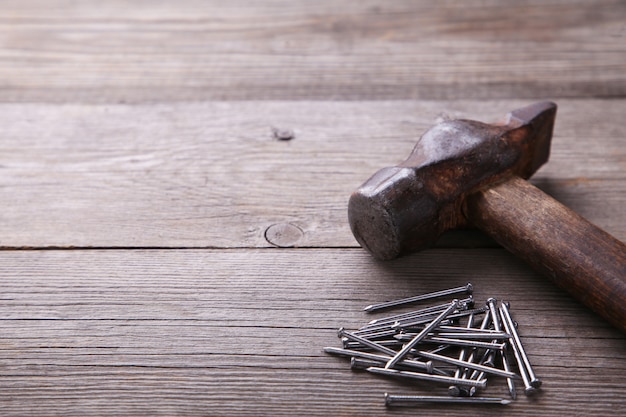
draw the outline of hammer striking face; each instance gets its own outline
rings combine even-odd
[[[350,224],[357,241],[379,259],[391,259],[404,254],[424,249],[432,245],[444,231],[468,224],[463,212],[464,197],[479,189],[500,182],[512,176],[528,178],[548,159],[556,108],[554,103],[542,102],[511,112],[505,125],[492,125],[470,120],[451,120],[434,126],[421,137],[410,156],[398,166],[383,168],[366,181],[350,198],[348,211]]]
[[[381,169],[351,195],[348,210],[350,225],[357,241],[377,258],[385,260],[429,247],[447,230],[462,226],[471,225],[483,230],[503,246],[526,261],[620,329],[626,331],[626,245],[562,205],[526,181],[548,158],[556,110],[555,103],[543,102],[512,111],[503,125],[491,125],[469,120],[447,121],[432,128],[421,137],[408,159],[396,166]]]

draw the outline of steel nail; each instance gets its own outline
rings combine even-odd
[[[406,345],[389,360],[385,366],[386,370],[392,368],[408,354],[410,350],[422,340],[426,337],[426,335],[436,327],[453,311],[458,307],[458,300],[456,299],[450,303],[449,307],[445,310],[436,318],[429,324],[412,340]]]
[[[435,348],[429,351],[431,353],[439,353],[450,348],[452,346],[448,345],[440,345]]]
[[[504,370],[476,363],[465,361],[460,361],[456,359],[428,352],[422,351],[416,351],[415,355],[428,359],[435,361],[438,361],[479,371],[500,376],[507,378],[514,378],[518,376],[514,373],[505,371]]]
[[[495,351],[503,351],[506,345],[505,343],[489,342],[465,339],[461,339],[449,337],[428,336],[424,340],[424,342],[431,342],[442,344],[447,344],[455,346],[474,347],[476,348],[487,349]]]
[[[351,369],[355,369],[364,370],[371,367],[376,367],[380,365],[380,363],[376,361],[354,357],[352,357],[350,361],[351,365]]]
[[[465,387],[461,387],[453,385],[448,388],[449,395],[455,396],[466,395],[467,391]],[[468,318],[466,329],[471,329],[473,326],[474,318],[474,314],[470,314]],[[456,378],[460,378],[463,373],[463,368],[458,365],[453,376]],[[463,348],[459,353],[458,360],[463,361],[465,360],[467,353],[467,349]]]
[[[487,311],[487,307],[483,307],[476,309],[466,310],[454,312],[455,308],[448,316],[446,321],[450,321],[455,319],[468,316],[472,314],[480,314]],[[428,321],[425,319],[418,319],[414,321],[410,321],[394,323],[391,327],[393,329],[410,329],[421,325]]]
[[[393,336],[398,333],[394,329],[390,329],[388,327],[385,329],[359,330],[352,332],[355,335],[363,337],[371,340],[377,338]]]
[[[495,356],[493,350],[485,350],[483,356],[478,362],[479,365],[494,367],[495,360]],[[485,371],[473,370],[469,378],[470,379],[483,379],[485,376]]]
[[[351,369],[365,370],[371,367],[380,367],[385,361],[360,358],[356,357],[351,357]],[[399,370],[405,370],[409,371],[422,370],[421,367],[414,367],[410,361],[404,361],[398,364]],[[429,361],[430,366],[425,370],[430,374],[434,373],[435,370],[432,366],[432,362]],[[443,375],[440,372],[439,375]]]
[[[490,307],[490,311],[495,331],[501,331],[502,329],[499,312],[496,309],[496,301],[493,297],[487,300]],[[513,399],[516,399],[516,390],[514,380],[511,378],[506,378],[507,384],[510,394]],[[506,352],[504,350],[500,352],[503,368],[507,371],[511,371],[510,365],[506,356]],[[509,304],[501,301],[501,307],[507,308]]]
[[[449,384],[453,384],[478,387],[484,388],[486,385],[486,380],[465,380],[447,376],[428,374],[406,371],[401,371],[396,369],[392,369],[377,367],[371,367],[366,370],[373,373],[391,376],[395,376],[428,381],[433,382]]]
[[[488,298],[486,303],[489,308],[489,314],[491,317],[493,327],[495,331],[501,331],[501,327],[500,322],[498,316],[497,301],[494,297]],[[494,350],[488,350],[480,363],[485,365],[494,366],[496,353]],[[480,379],[485,376],[482,372],[475,378]]]
[[[408,319],[414,317],[425,315],[431,313],[436,313],[444,310],[448,307],[449,303],[446,303],[424,308],[419,310],[415,310],[405,313],[397,314],[372,320],[365,326],[362,328],[366,328],[371,325],[386,324],[392,324],[399,320]],[[469,307],[473,307],[474,303],[473,295],[469,295],[467,298],[459,300],[460,304],[463,304]]]
[[[439,332],[440,328],[439,328],[432,332],[426,337],[432,338],[439,337],[439,338],[462,339],[466,340],[483,341],[488,340],[492,343],[500,343],[499,340],[504,340],[508,341],[511,336],[507,333],[503,332],[495,333],[477,333],[471,332],[467,333],[453,332]],[[400,333],[397,332],[392,336],[396,339],[406,341],[412,339],[417,333],[401,331]],[[369,338],[366,334],[364,337]]]
[[[330,347],[325,347],[324,352],[346,357],[355,357],[369,360],[377,362],[379,364],[386,363],[388,357],[371,353],[359,351]],[[402,363],[402,365],[417,370],[423,370],[431,374],[434,370],[432,361],[427,361],[425,362],[414,360],[405,359]]]
[[[462,293],[471,294],[473,290],[472,284],[468,283],[467,285],[450,289],[429,293],[407,298],[401,299],[370,305],[364,308],[364,311],[371,312],[387,308],[395,307],[408,304],[419,301]]]
[[[460,339],[477,340],[489,340],[493,341],[508,340],[512,336],[507,333],[503,332],[494,332],[490,333],[470,332],[466,333],[456,332],[448,332],[444,331],[440,327],[437,332],[433,333],[433,336],[438,337],[443,337]]]
[[[371,348],[362,345],[360,342],[352,341],[346,338],[343,338],[342,343],[344,349],[364,350],[371,349]],[[396,347],[401,347],[403,343],[398,340],[394,339],[392,340],[376,340],[376,343],[382,346],[391,348]]]
[[[461,404],[490,404],[507,405],[511,403],[511,401],[506,399],[490,397],[457,397],[435,396],[401,395],[395,395],[384,393],[385,405],[389,407],[394,406],[412,406],[419,403],[438,403]]]
[[[516,389],[514,381],[511,377],[506,379],[510,395],[513,400],[515,400],[517,396],[516,391]],[[503,367],[505,371],[511,372],[511,367],[508,361],[508,359],[506,355],[506,351],[501,352],[501,356]]]
[[[403,321],[397,321],[392,323],[387,323],[366,328],[361,328],[353,333],[361,336],[362,335],[379,332],[380,331],[394,331],[398,329],[404,328]],[[412,326],[418,326],[426,324],[431,322],[441,311],[434,314],[430,314],[413,318],[406,322]],[[454,323],[450,320],[445,320],[441,323],[450,324]]]
[[[482,331],[488,330],[491,321],[491,317],[490,314],[485,314],[481,323],[479,330],[484,330]],[[477,353],[477,349],[473,349],[471,353],[469,355],[467,359],[467,362],[473,363],[475,357]],[[462,378],[468,378],[469,376],[469,369],[467,369],[465,374],[460,377]]]
[[[529,377],[530,383],[534,388],[540,388],[542,383],[540,379],[536,377],[522,344],[517,329],[513,324],[509,309],[509,304],[501,303],[500,311],[505,318],[503,319],[507,320],[511,328],[510,334],[512,335],[512,340],[517,346],[524,365],[526,368]]]
[[[485,335],[485,338],[489,338],[486,336],[491,336],[495,338],[499,338],[501,336],[505,336],[505,338],[508,338],[508,334],[502,331],[498,332],[492,329],[470,328],[448,325],[440,325],[437,329],[437,331],[442,332],[470,333],[478,335]],[[477,312],[476,310],[472,310],[475,315]]]
[[[396,351],[381,345],[377,343],[354,334],[345,330],[343,327],[338,330],[338,335],[341,337],[345,337],[351,340],[356,341],[375,350],[386,354],[393,357],[396,353]]]
[[[501,331],[501,327],[498,315],[497,302],[496,298],[491,297],[487,299],[486,303],[489,308],[489,314],[491,315],[492,323],[494,330],[499,331]]]
[[[517,345],[511,337],[510,341],[511,341],[510,345],[513,351],[515,359],[516,359],[522,380],[524,384],[524,391],[525,395],[530,396],[534,395],[537,389],[532,386],[526,367],[525,368],[521,354]],[[501,318],[503,319],[502,321],[505,331],[511,333],[513,326],[501,309],[500,310]]]

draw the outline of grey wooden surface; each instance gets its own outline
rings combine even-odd
[[[0,416],[96,415],[443,415],[619,415],[626,403],[626,338],[517,259],[475,231],[445,235],[437,248],[390,262],[377,262],[355,244],[346,222],[348,194],[378,168],[404,160],[422,131],[443,118],[456,117],[495,121],[516,107],[547,98],[559,105],[551,159],[531,181],[621,240],[626,240],[626,158],[623,117],[626,111],[626,3],[618,1],[465,2],[457,3],[356,1],[336,2],[91,1],[31,0],[0,3],[0,248]],[[324,346],[338,346],[337,327],[353,328],[372,318],[360,310],[373,302],[473,283],[479,302],[490,296],[510,300],[524,343],[545,387],[537,398],[521,397],[507,408],[429,405],[416,410],[385,409],[382,393],[441,393],[439,386],[401,383],[350,370],[347,362],[321,353]],[[505,396],[504,381],[493,380],[485,394]],[[293,140],[278,141],[275,131],[293,131]]]
[[[313,101],[281,102],[219,102],[117,105],[0,104],[0,125],[6,126],[0,147],[0,200],[13,202],[4,208],[0,225],[0,245],[8,247],[266,247],[270,246],[345,247],[356,245],[347,222],[347,199],[352,191],[379,168],[402,162],[409,154],[421,134],[443,117],[470,118],[493,122],[503,118],[507,112],[529,103],[521,100],[465,101],[378,101],[356,102]],[[560,100],[551,159],[534,177],[533,181],[562,202],[621,239],[626,239],[626,227],[622,213],[626,204],[625,127],[621,120],[626,111],[625,100]],[[288,238],[267,241],[266,230],[274,225],[290,225],[294,231]],[[275,130],[291,130],[295,138],[287,142],[275,139]]]
[[[338,327],[354,328],[372,318],[361,309],[372,302],[474,282],[476,299],[485,300],[490,296],[508,299],[537,374],[545,380],[542,394],[530,400],[522,396],[505,410],[481,407],[424,407],[420,410],[390,410],[389,415],[412,415],[423,412],[455,416],[477,413],[484,415],[575,415],[579,410],[592,416],[616,413],[623,407],[624,340],[622,336],[502,249],[437,249],[387,263],[378,263],[358,248],[343,249],[133,250],[13,251],[3,254],[2,283],[1,398],[3,415],[159,415],[384,415],[383,392],[441,394],[441,387],[393,382],[350,370],[347,361],[322,354],[322,346],[340,346],[335,332]],[[506,396],[503,379],[495,378],[486,393]]]
[[[573,1],[569,0],[498,1],[471,0],[460,2],[354,0],[336,1],[235,0],[226,2],[195,0],[166,1],[138,0],[83,1],[61,0],[4,0],[0,16],[1,56],[0,78],[5,98],[12,101],[91,102],[229,99],[385,99],[414,98],[431,99],[478,98],[593,97],[622,97],[626,92],[623,77],[626,67],[624,60],[626,8],[622,0]]]

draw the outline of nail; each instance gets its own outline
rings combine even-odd
[[[492,319],[492,323],[494,327],[494,330],[499,331],[501,331],[501,327],[498,312],[497,305],[497,301],[495,298],[491,297],[491,298],[487,299],[487,304],[489,307],[489,312],[491,316]]]
[[[491,321],[491,317],[490,314],[485,314],[481,323],[479,330],[486,331],[489,326]],[[473,363],[475,357],[477,353],[476,349],[473,349],[471,353],[469,355],[467,359],[467,362]],[[465,370],[468,371],[460,378],[468,378],[469,376],[469,369]]]
[[[468,391],[466,387],[461,387],[454,385],[452,385],[448,387],[448,395],[452,396],[453,397],[466,396],[468,395]]]
[[[436,318],[429,324],[412,340],[390,359],[385,366],[386,370],[392,368],[408,354],[411,349],[427,336],[427,334],[440,324],[448,315],[458,307],[458,300],[454,299],[450,304],[449,307],[445,310]]]
[[[531,396],[535,394],[537,389],[531,385],[531,380],[529,377],[528,372],[524,364],[518,345],[515,343],[513,337],[510,340],[510,345],[513,351],[515,359],[516,359],[522,380],[524,384],[524,392],[526,396]],[[502,309],[500,309],[501,318],[503,319],[502,322],[505,331],[512,334],[511,329],[512,331],[513,326],[506,316]]]
[[[514,381],[512,378],[507,378],[506,381],[507,381],[507,385],[510,395],[513,400],[515,400],[517,396],[516,393],[516,389]],[[501,356],[503,367],[505,371],[511,371],[511,368],[506,355],[506,351],[502,351],[504,352],[501,352]]]
[[[449,315],[447,318],[451,320],[467,316],[471,314],[480,314],[486,312],[489,308],[485,306],[477,309],[467,310],[457,312]],[[405,323],[392,324],[391,328],[406,329],[423,324],[423,320],[418,320],[414,321],[410,321]]]
[[[403,328],[402,322],[397,322],[377,325],[372,326],[367,328],[362,328],[352,333],[359,335],[365,335],[379,332],[380,331],[395,331],[395,329],[399,329]],[[418,326],[429,323],[441,313],[439,312],[435,314],[430,314],[411,319],[410,326]],[[453,324],[452,320],[445,320],[441,323],[449,324]]]
[[[454,332],[467,333],[473,333],[479,335],[494,335],[497,339],[498,335],[503,335],[510,336],[504,332],[497,332],[491,329],[473,328],[460,327],[456,326],[450,326],[442,325],[438,327],[438,331]]]
[[[351,340],[356,341],[375,350],[387,354],[385,355],[394,356],[396,353],[396,351],[364,338],[354,334],[347,331],[343,328],[338,329],[338,337],[345,337]]]
[[[502,303],[500,309],[501,315],[503,316],[503,320],[507,321],[510,327],[510,331],[508,331],[512,336],[512,343],[516,344],[518,349],[524,365],[527,371],[530,383],[534,388],[541,388],[541,380],[537,378],[534,372],[521,342],[519,335],[511,317],[508,304]]]
[[[380,365],[380,363],[376,361],[352,357],[351,360],[351,369],[355,369],[364,370],[371,367],[376,367]]]
[[[378,329],[363,330],[359,330],[352,332],[352,334],[366,338],[371,340],[371,339],[391,337],[398,333],[393,329],[389,329],[387,326],[386,331],[384,328]]]
[[[472,284],[468,283],[467,285],[450,289],[429,293],[417,296],[370,305],[364,308],[364,311],[371,312],[382,309],[400,306],[400,305],[404,305],[419,301],[462,293],[471,294],[473,290]]]
[[[377,360],[360,358],[352,356],[351,359],[351,369],[365,370],[371,367],[379,367],[385,363],[385,360]],[[413,366],[410,362],[404,361],[398,364],[398,368],[401,370],[413,371],[418,370],[426,370],[430,374],[434,372],[434,368],[432,366],[432,362],[427,362],[430,366],[426,369],[420,369],[421,367],[417,367]],[[385,358],[381,356],[381,358]]]
[[[453,385],[448,388],[448,394],[454,396],[467,395],[467,389],[463,387],[459,387],[455,385]],[[467,324],[465,329],[469,329],[473,328],[474,314],[470,314],[468,318]],[[458,360],[463,361],[465,360],[467,353],[467,349],[464,348],[460,350]],[[456,378],[460,378],[463,372],[463,368],[458,365],[453,376]]]
[[[494,344],[501,340],[508,340],[511,336],[510,334],[503,332],[482,333],[478,332],[470,332],[466,333],[458,332],[450,332],[442,331],[441,326],[438,330],[442,332],[436,332],[431,335],[434,337],[441,337],[461,339],[476,340],[491,340]]]
[[[422,351],[416,351],[415,355],[428,359],[441,362],[476,370],[480,372],[483,372],[508,378],[514,378],[518,376],[515,373],[506,371],[493,367],[480,364],[474,363],[467,361],[461,361],[457,359],[428,352]]]
[[[485,350],[483,356],[477,363],[484,366],[494,367],[495,353],[491,350]],[[482,379],[486,376],[484,371],[474,370],[470,375],[469,379],[477,380]]]
[[[487,300],[486,304],[489,308],[489,315],[491,319],[495,332],[501,332],[501,327],[496,307],[498,301],[492,297]],[[483,365],[491,366],[495,366],[496,349],[489,349],[484,352],[483,358],[478,362]],[[471,374],[470,379],[481,379],[485,377],[485,372],[479,372],[475,371]],[[512,383],[512,378],[507,378],[507,383]],[[492,342],[495,343],[499,340],[493,338]],[[505,345],[503,345],[503,349],[499,350],[500,353],[502,353]],[[506,371],[510,371],[510,369],[505,369]]]
[[[394,395],[385,393],[385,405],[389,407],[392,406],[411,406],[420,403],[432,403],[465,404],[492,404],[507,405],[511,403],[511,401],[506,399],[489,397],[457,397],[435,396],[398,395]]]
[[[351,341],[344,337],[343,342],[343,348],[346,349],[363,350],[372,349],[359,343],[361,342]],[[391,348],[396,347],[401,347],[403,343],[398,340],[395,339],[391,340],[375,340],[378,345]]]
[[[485,332],[492,330],[488,329],[491,322],[491,316],[487,312],[484,316],[480,326],[477,330]],[[465,367],[463,372],[460,379],[478,379],[476,378],[471,378],[471,376],[477,376],[481,373],[475,370],[471,374],[472,369]],[[473,348],[467,359],[467,362],[474,363],[474,359],[477,354],[478,350]],[[468,396],[473,396],[476,392],[476,388],[472,386],[467,393]]]
[[[495,330],[500,332],[502,329],[500,319],[500,315],[496,309],[496,300],[493,298],[489,298],[487,302],[490,308],[490,312]],[[507,386],[510,394],[513,399],[516,399],[516,390],[514,380],[511,378],[506,378]],[[506,356],[506,353],[503,349],[500,353],[503,367],[506,371],[511,371],[510,365]],[[507,308],[509,305],[509,303],[501,302],[501,308]]]
[[[457,346],[473,347],[477,348],[501,351],[505,349],[506,343],[486,342],[474,340],[454,338],[446,336],[447,337],[432,336],[428,335],[424,340],[424,342],[433,342],[443,344],[447,344]],[[407,340],[411,335],[404,334],[396,335],[396,339],[401,341],[403,340]]]
[[[390,369],[378,367],[371,367],[366,369],[369,372],[390,376],[395,376],[440,383],[479,387],[484,388],[486,385],[486,380],[465,380],[447,376],[428,374],[420,373],[416,372],[402,371],[395,369]]]
[[[439,353],[450,348],[452,346],[448,345],[439,345],[439,346],[429,351],[429,353]]]
[[[419,310],[415,310],[410,312],[398,314],[377,319],[371,320],[368,325],[364,326],[366,328],[371,325],[386,324],[392,324],[398,321],[428,314],[429,313],[436,313],[444,310],[448,307],[449,303],[444,303],[446,304],[442,304],[424,308]],[[474,305],[474,300],[472,294],[470,296],[464,299],[459,300],[459,304],[464,304],[470,307]]]
[[[428,337],[434,337],[447,338],[471,340],[489,340],[497,344],[500,340],[504,340],[508,341],[510,339],[511,335],[505,332],[494,332],[490,333],[470,332],[466,333],[458,332],[448,332],[444,331],[440,332],[443,328],[439,327],[434,331],[428,334]],[[405,332],[403,331],[394,335],[395,339],[405,340],[413,338],[417,333],[412,332]],[[369,338],[366,334],[364,337]]]
[[[365,352],[331,347],[325,347],[323,352],[349,357],[354,357],[374,361],[380,364],[385,363],[388,359],[388,357]],[[409,367],[418,370],[423,370],[429,373],[433,372],[433,363],[430,361],[425,362],[407,359],[402,362],[403,366]]]
[[[501,331],[501,327],[498,315],[497,306],[497,300],[492,297],[487,299],[486,305],[487,305],[489,309],[489,313],[495,331]],[[487,350],[480,363],[484,365],[494,366],[496,354],[494,350]],[[481,379],[484,377],[484,373],[482,372],[475,377],[475,379]],[[474,379],[474,373],[471,378],[469,379]]]

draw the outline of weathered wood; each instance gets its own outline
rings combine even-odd
[[[216,102],[139,105],[78,105],[0,104],[0,124],[3,128],[0,144],[0,201],[4,202],[0,215],[0,246],[9,247],[269,247],[265,231],[275,224],[270,241],[277,246],[342,247],[357,245],[347,225],[347,201],[350,193],[379,168],[399,163],[408,155],[419,137],[443,115],[492,122],[528,101],[504,101],[412,102]],[[550,160],[533,178],[534,183],[620,240],[626,240],[626,173],[624,169],[626,126],[621,122],[626,109],[625,100],[560,100]],[[293,130],[295,137],[288,141],[276,140],[272,130],[277,128]]]
[[[261,2],[188,0],[159,2],[118,0],[106,1],[34,0],[29,1],[7,0],[0,5],[0,98],[4,101],[99,102],[113,103],[147,101],[250,99],[403,99],[582,97],[623,97],[626,93],[626,5],[621,0],[574,1],[565,0],[505,2],[475,0],[459,2],[353,0],[347,1],[267,1]]]
[[[337,327],[354,328],[378,315],[365,314],[361,309],[370,303],[457,286],[472,281],[478,302],[490,297],[507,298],[535,371],[544,381],[543,393],[531,401],[522,396],[505,411],[512,416],[535,414],[558,416],[580,413],[591,416],[611,414],[625,406],[626,338],[503,249],[456,250],[432,250],[380,264],[360,249],[260,249],[250,250],[122,250],[2,251],[3,267],[0,271],[0,407],[3,415],[153,415],[159,413],[185,415],[383,415],[383,392],[441,394],[444,388],[422,383],[397,382],[350,370],[347,361],[321,353],[324,346],[338,346]],[[506,396],[504,379],[493,380],[484,394]],[[445,416],[467,415],[468,407],[447,407]],[[483,415],[500,415],[503,410],[484,407],[472,410]],[[414,415],[415,410],[394,410],[394,415]],[[441,412],[440,408],[425,406],[421,412]]]
[[[584,219],[524,180],[515,177],[499,185],[481,190],[467,197],[466,213],[470,222],[486,232],[505,247],[551,279],[621,330],[626,332],[626,245]]]
[[[426,384],[406,384],[349,371],[347,362],[321,353],[323,345],[337,346],[336,327],[354,328],[370,318],[360,310],[370,303],[474,282],[478,301],[490,296],[509,299],[529,356],[544,384],[543,394],[531,402],[523,396],[505,411],[512,416],[619,415],[626,404],[625,364],[626,339],[616,330],[502,249],[432,250],[388,263],[378,263],[356,246],[347,225],[346,206],[349,193],[379,167],[398,163],[413,147],[418,136],[444,115],[490,121],[512,108],[547,97],[560,104],[551,161],[532,179],[539,187],[622,240],[626,240],[624,146],[626,101],[588,99],[626,95],[626,5],[619,0],[498,2],[478,0],[455,2],[353,0],[343,1],[136,1],[4,0],[0,5],[0,209],[0,248],[63,246],[64,250],[0,251],[0,412],[1,416],[198,415],[382,415],[382,392],[441,393]],[[444,416],[468,415],[467,407],[425,407],[419,411]],[[464,246],[466,234],[442,237],[446,246]],[[494,380],[487,393],[505,396],[504,381]],[[479,408],[468,412],[501,416],[503,409]],[[277,140],[276,131],[293,130],[293,140]],[[413,101],[345,102],[349,100],[408,99]],[[75,247],[127,248],[123,250],[83,250]],[[393,415],[414,415],[416,410],[393,410]],[[298,249],[267,249],[272,245],[302,247]],[[424,102],[421,98],[470,100]],[[131,251],[129,247],[164,248]],[[479,237],[468,244],[484,245]]]

